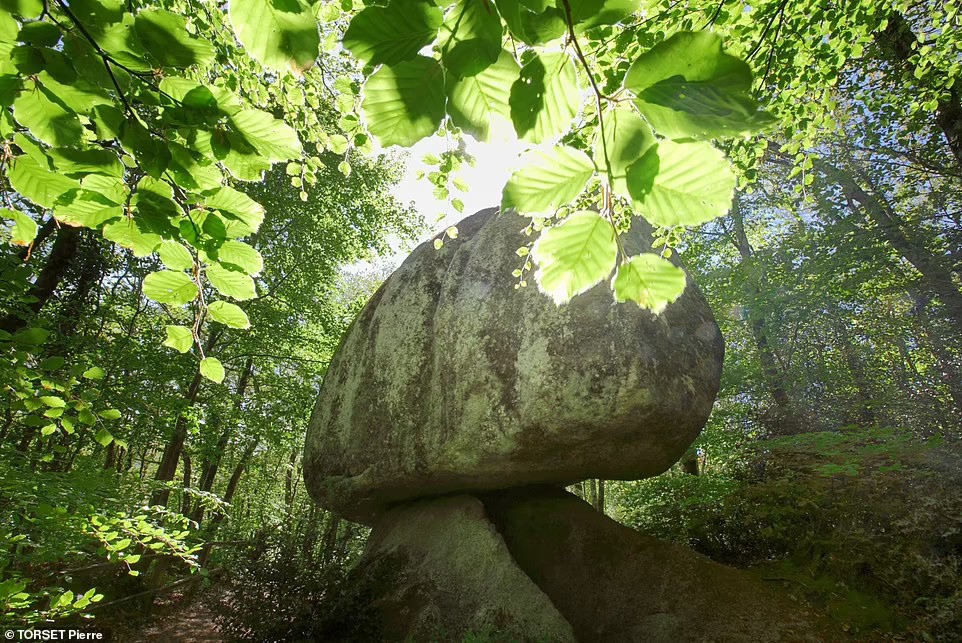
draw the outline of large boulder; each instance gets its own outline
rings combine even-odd
[[[489,208],[459,222],[459,236],[436,251],[430,241],[418,247],[373,296],[344,337],[328,369],[307,433],[304,470],[308,489],[318,504],[364,523],[391,504],[420,497],[456,492],[474,492],[541,483],[565,484],[588,478],[637,479],[658,475],[674,463],[696,437],[708,417],[719,386],[723,354],[723,339],[703,296],[690,280],[685,293],[658,316],[631,303],[614,303],[608,284],[601,284],[560,307],[532,286],[516,289],[511,272],[522,263],[515,251],[527,241],[521,232],[530,220]],[[644,251],[646,240],[639,235],[627,235],[622,242],[629,253]]]
[[[390,510],[377,519],[360,564],[353,574],[353,607],[362,606],[360,612],[372,621],[353,633],[324,633],[327,640],[443,641],[484,640],[570,642],[575,640],[571,627],[545,594],[516,565],[502,539],[488,519],[480,500],[469,496],[452,496],[421,501]],[[344,615],[344,621],[359,617],[356,611]]]

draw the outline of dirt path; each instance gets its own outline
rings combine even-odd
[[[123,643],[181,643],[222,642],[226,640],[217,627],[211,605],[213,598],[209,595],[187,595],[174,593],[155,604],[154,612],[145,627],[136,634],[117,638]]]

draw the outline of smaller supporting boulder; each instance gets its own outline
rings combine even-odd
[[[784,595],[741,572],[714,562],[683,547],[652,538],[615,522],[572,494],[558,488],[544,486],[517,489],[483,496],[488,517],[495,523],[517,565],[538,585],[572,626],[578,641],[603,641],[664,643],[713,641],[749,642],[818,640],[809,615]]]
[[[487,518],[481,501],[469,496],[452,496],[405,505],[383,514],[375,524],[361,564],[355,575],[355,591],[372,608],[380,640],[461,641],[474,634],[484,640],[510,640],[566,642],[575,640],[571,628],[544,593],[515,564],[502,539]]]

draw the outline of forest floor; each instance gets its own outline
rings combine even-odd
[[[218,629],[212,607],[218,600],[212,589],[201,593],[182,592],[172,593],[155,601],[152,614],[144,621],[129,628],[117,628],[114,632],[114,643],[185,643],[218,642],[227,640]]]

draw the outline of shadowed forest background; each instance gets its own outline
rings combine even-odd
[[[326,367],[347,327],[394,266],[366,262],[422,237],[433,213],[416,213],[390,191],[403,174],[404,151],[381,151],[361,125],[360,86],[369,73],[338,44],[359,3],[302,3],[320,25],[318,63],[299,76],[278,72],[252,45],[237,43],[220,6],[205,2],[128,3],[127,10],[160,6],[211,49],[139,69],[131,52],[94,48],[70,8],[117,10],[120,3],[0,0],[0,129],[4,227],[0,261],[0,613],[1,624],[92,621],[133,639],[154,608],[166,616],[197,599],[206,602],[224,638],[297,641],[321,635],[353,608],[343,583],[363,549],[368,530],[317,507],[304,490],[301,458],[306,427]],[[655,246],[679,257],[715,313],[726,342],[722,387],[707,427],[681,462],[659,477],[635,482],[589,480],[572,488],[601,511],[632,528],[678,543],[784,588],[823,615],[826,637],[838,640],[957,640],[962,634],[962,106],[962,33],[957,2],[690,2],[635,2],[625,19],[578,35],[605,86],[639,42],[648,47],[678,31],[712,29],[755,73],[752,94],[778,121],[756,135],[719,142],[735,166],[738,186],[730,212],[700,226],[657,227]],[[244,106],[282,123],[265,132],[229,116],[254,150],[236,144],[213,164],[186,152],[205,119],[177,109],[211,109],[212,92],[193,95],[150,69],[183,69],[184,80],[232,90]],[[167,222],[130,233],[110,228],[135,207],[148,219],[166,208],[143,195],[225,214],[200,225],[238,255],[195,243],[200,233]],[[467,187],[456,176],[471,154],[457,126],[447,124],[448,150],[434,158],[424,186],[458,213]],[[148,299],[147,275],[180,270],[203,308],[185,308],[173,286]],[[148,134],[99,135],[113,120],[137,110]],[[96,152],[132,149],[124,166],[76,152],[81,141]],[[122,199],[84,196],[102,187],[90,176],[114,179]],[[504,266],[504,280],[524,279],[528,267]],[[165,47],[141,32],[145,48],[155,59]],[[216,251],[223,265],[196,276]],[[587,150],[576,127],[563,141]],[[224,294],[240,312],[210,303]]]

